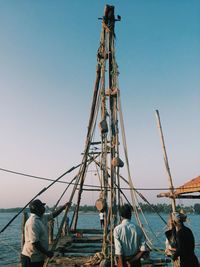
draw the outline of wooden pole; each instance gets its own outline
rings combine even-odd
[[[176,210],[176,206],[174,192],[174,188],[172,178],[168,161],[168,159],[165,145],[163,133],[161,123],[159,112],[160,111],[156,110],[156,115],[158,126],[159,131],[161,140],[161,144],[162,144],[164,160],[166,169],[168,175],[169,185],[169,189],[171,193],[172,197],[172,211],[175,212]]]
[[[65,212],[63,217],[59,228],[58,231],[56,238],[53,243],[52,248],[51,246],[51,251],[54,251],[56,247],[61,236],[62,231],[64,223],[65,223],[66,219],[66,217],[70,208],[70,206],[68,206],[65,208]],[[49,256],[44,263],[43,266],[43,267],[47,267],[49,263],[50,259]],[[71,201],[73,197],[71,194],[71,198],[69,202],[71,203]]]
[[[53,243],[53,239],[54,227],[54,221],[52,220],[51,219],[48,223],[48,228],[49,240],[49,244],[52,244]]]
[[[161,123],[159,112],[160,111],[156,110],[156,114],[158,125],[159,130],[161,139],[162,147],[163,147],[163,151],[165,166],[167,171],[169,183],[169,189],[171,193],[172,197],[172,212],[176,212],[176,206],[174,190],[173,182],[172,178],[168,161],[168,159],[165,145],[163,133]],[[178,267],[180,266],[180,262],[179,259],[178,259],[173,262],[173,267]]]
[[[110,167],[111,171],[110,178],[111,176],[110,185],[110,261],[111,267],[115,266],[114,265],[114,256],[113,251],[114,253],[113,240],[113,230],[117,223],[117,213],[116,192],[116,186],[115,188],[117,169],[118,167],[113,164],[113,160],[117,154],[118,147],[117,138],[118,133],[117,132],[117,97],[111,94],[117,88],[113,88],[116,84],[115,80],[116,78],[114,71],[115,58],[114,51],[114,40],[115,32],[114,34],[115,21],[114,6],[108,6],[108,24],[109,30],[108,35],[109,45],[108,43],[109,50],[109,54],[108,58],[109,62],[109,90],[111,91],[110,98],[110,132],[111,150]]]
[[[108,222],[107,218],[108,214],[107,204],[108,192],[107,188],[108,186],[108,181],[107,162],[108,148],[107,144],[108,142],[107,137],[108,133],[108,129],[104,130],[106,131],[101,131],[101,162],[100,166],[101,172],[101,178],[102,182],[101,183],[103,187],[102,191],[103,193],[101,197],[102,197],[105,202],[104,213],[103,237],[102,251],[104,255],[108,255],[108,244],[107,240],[108,228]],[[102,24],[101,43],[101,52],[99,60],[100,60],[101,68],[101,86],[100,90],[101,100],[101,121],[106,121],[107,124],[106,96],[105,93],[105,85],[106,81],[105,80],[106,64],[108,52],[107,49],[107,45],[106,41],[107,33],[105,28]]]
[[[88,129],[87,135],[85,148],[84,155],[82,161],[82,166],[81,166],[79,171],[80,179],[80,184],[78,194],[77,204],[76,209],[74,212],[74,218],[73,225],[74,229],[76,229],[78,221],[79,208],[80,206],[81,199],[83,188],[85,177],[87,171],[87,167],[88,155],[90,147],[93,128],[95,120],[95,112],[98,101],[99,83],[100,83],[101,73],[101,68],[100,64],[97,64],[96,75],[95,85],[94,87],[93,100],[90,115]]]

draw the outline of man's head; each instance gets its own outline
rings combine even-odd
[[[131,219],[132,209],[132,207],[128,204],[124,204],[124,205],[120,207],[120,216],[123,218],[127,219]]]
[[[36,199],[32,201],[29,206],[30,210],[30,212],[35,214],[39,216],[42,216],[43,215],[45,211],[45,207],[46,203],[42,203],[39,199]]]
[[[183,222],[185,222],[187,218],[187,215],[183,214],[185,213],[178,212],[174,212],[172,215],[173,222],[176,224],[183,224]]]

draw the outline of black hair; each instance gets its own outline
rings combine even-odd
[[[39,199],[35,199],[37,200],[34,200],[30,203],[29,208],[31,213],[37,214],[44,210],[45,203],[42,203]]]
[[[124,205],[120,207],[120,216],[126,219],[131,219],[132,209],[131,205],[127,204],[124,204]]]

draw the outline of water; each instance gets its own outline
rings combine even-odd
[[[9,264],[19,263],[19,257],[21,249],[21,224],[22,220],[21,215],[16,219],[12,223],[4,232],[0,234],[0,267],[3,267]],[[157,215],[153,214],[147,214],[146,217],[152,229],[157,235],[160,239],[160,243],[157,242],[158,247],[163,246],[165,238],[164,236],[165,226],[163,222],[159,219]],[[80,213],[79,217],[78,228],[89,228],[100,229],[99,217],[98,213]],[[188,223],[185,224],[192,229],[193,233],[195,237],[195,242],[200,245],[200,240],[199,221],[200,217],[197,215],[188,215]],[[15,214],[13,213],[0,213],[0,230],[4,227]],[[200,246],[196,246],[196,253],[200,258]],[[163,215],[164,219],[167,220],[167,215]]]
[[[19,263],[19,261],[21,250],[21,243],[22,215],[19,215],[12,223],[4,232],[0,234],[0,267],[3,267],[9,264]],[[99,217],[98,213],[80,213],[79,217],[78,226],[80,228],[85,228],[85,229],[89,228],[100,229],[99,218]],[[15,215],[15,213],[0,213],[0,231]],[[55,231],[56,233],[57,225],[57,218],[55,221]],[[69,218],[71,218],[72,214],[69,214]],[[60,216],[59,216],[58,220],[62,217]]]
[[[21,224],[22,220],[20,215],[4,232],[0,234],[0,267],[6,266],[6,264],[13,263],[15,263],[19,261],[20,248],[21,236]],[[13,213],[0,213],[0,228],[4,227],[12,218],[15,214]]]

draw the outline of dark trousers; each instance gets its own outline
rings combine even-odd
[[[21,254],[21,266],[24,267],[43,267],[44,261],[36,262],[31,262],[29,257],[25,256],[26,255]]]

